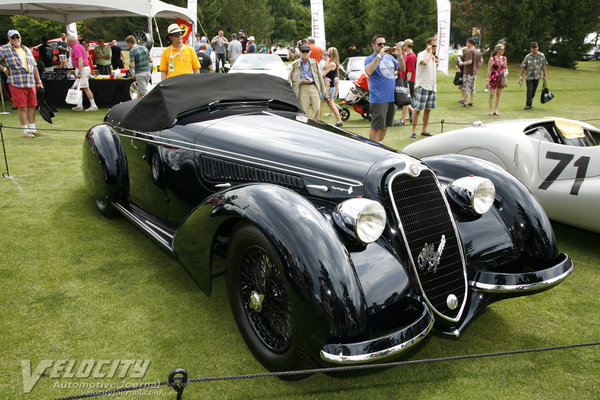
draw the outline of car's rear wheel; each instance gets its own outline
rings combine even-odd
[[[265,236],[256,226],[244,223],[238,227],[232,237],[227,256],[227,286],[230,305],[237,324],[248,346],[257,359],[270,371],[282,371],[311,368],[313,364],[305,349],[300,336],[297,323],[288,294],[288,289],[283,275],[281,263],[273,246]],[[306,376],[306,375],[287,377],[295,380]]]
[[[115,208],[107,201],[98,199],[94,199],[96,207],[98,210],[104,217],[112,219],[112,218],[116,218],[119,214]]]

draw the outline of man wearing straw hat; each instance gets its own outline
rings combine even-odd
[[[18,30],[12,29],[8,31],[9,43],[0,47],[0,70],[7,75],[13,104],[18,110],[18,116],[26,138],[33,138],[39,136],[46,136],[35,129],[35,108],[37,105],[37,97],[36,88],[43,88],[36,62],[30,49],[21,44],[21,36]]]

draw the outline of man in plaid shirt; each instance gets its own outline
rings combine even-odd
[[[36,87],[43,88],[39,73],[36,66],[36,62],[30,49],[22,45],[20,33],[13,29],[8,31],[9,43],[0,47],[0,68],[7,76],[13,104],[18,110],[18,116],[22,126],[25,138],[33,138],[37,136],[46,136],[35,129],[35,108],[37,105],[37,98]]]

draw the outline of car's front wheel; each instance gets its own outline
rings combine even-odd
[[[283,275],[281,263],[273,246],[265,236],[256,226],[249,224],[242,224],[236,230],[232,237],[227,256],[227,286],[230,305],[237,324],[248,346],[257,359],[270,371],[284,371],[311,368],[313,364],[305,349],[301,339]],[[294,377],[301,378],[307,375]]]

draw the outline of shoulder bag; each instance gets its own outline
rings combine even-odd
[[[403,106],[411,104],[411,100],[410,91],[407,80],[399,76],[396,78],[395,97],[395,104],[399,107],[403,107]]]
[[[544,80],[543,87],[541,94],[541,98],[540,100],[542,104],[544,104],[550,101],[555,97],[548,87],[547,88],[547,84]]]

